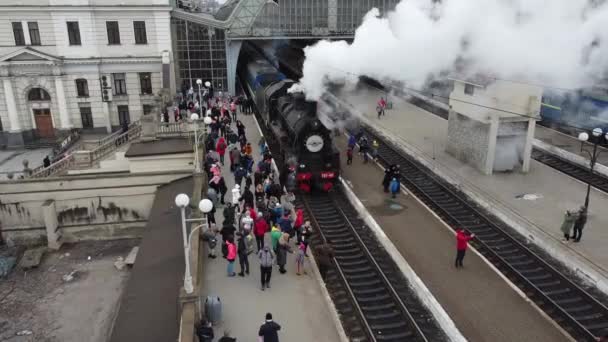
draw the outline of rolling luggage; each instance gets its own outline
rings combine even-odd
[[[221,320],[222,310],[220,298],[216,296],[207,296],[205,303],[205,312],[207,319],[214,324],[218,324]]]

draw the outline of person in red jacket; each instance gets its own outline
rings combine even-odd
[[[220,157],[220,161],[222,164],[223,166],[224,162],[224,156],[227,146],[227,145],[226,141],[224,137],[219,137],[219,138],[216,145],[216,151],[219,155]]]
[[[455,268],[463,267],[463,261],[468,245],[468,241],[474,238],[475,234],[467,234],[464,229],[457,229],[456,239],[457,241],[457,254],[455,262]]]
[[[256,240],[258,251],[259,252],[264,246],[264,239],[265,235],[269,230],[269,226],[263,216],[263,213],[259,212],[255,220],[254,225],[254,233]]]

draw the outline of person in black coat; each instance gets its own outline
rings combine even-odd
[[[271,312],[266,314],[266,319],[265,323],[261,325],[258,334],[259,337],[261,337],[263,342],[279,342],[278,332],[281,328],[281,326],[273,321]]]
[[[226,206],[223,211],[223,216],[224,218],[223,225],[234,225],[235,221],[235,208],[230,202],[226,204]]]
[[[211,323],[212,322],[202,321],[200,325],[196,330],[197,337],[198,337],[200,342],[212,342],[214,338],[214,332]]]
[[[389,188],[390,182],[392,179],[392,173],[390,169],[391,168],[388,168],[384,170],[384,175],[382,183],[385,194],[389,192]]]
[[[46,168],[50,166],[51,164],[51,162],[49,157],[47,154],[43,160],[43,164],[44,168]]]
[[[244,201],[245,206],[247,206],[250,208],[254,208],[254,196],[252,192],[249,188],[246,188],[245,190],[239,199],[239,203],[240,201]]]

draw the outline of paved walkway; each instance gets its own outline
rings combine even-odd
[[[178,297],[180,288],[183,284],[184,265],[183,242],[179,226],[180,218],[180,212],[174,203],[175,196],[180,193],[192,194],[192,177],[183,179],[175,181],[161,187],[157,190],[148,223],[145,230],[135,264],[126,289],[121,300],[120,307],[111,336],[110,342],[131,342],[135,341],[158,342],[176,341],[179,333]]]
[[[557,246],[562,236],[560,228],[565,210],[579,208],[584,202],[586,186],[580,182],[543,164],[532,160],[529,174],[515,173],[498,173],[490,176],[485,175],[445,153],[448,121],[400,99],[390,97],[394,104],[394,109],[387,111],[387,115],[378,120],[375,111],[376,101],[382,95],[369,90],[356,96],[339,97],[353,105],[364,114],[363,120],[375,127],[397,144],[409,149],[425,160],[437,171],[455,180],[461,188],[465,188],[483,198],[491,209],[497,209],[526,228],[535,231],[535,236],[545,239],[553,246]],[[608,202],[608,194],[592,189],[590,200],[589,217],[581,242],[555,247],[552,253],[571,252],[594,271],[603,276],[608,277],[608,254],[605,247],[608,240],[608,211],[604,210]],[[537,194],[542,196],[535,200],[519,199],[524,194]]]
[[[389,238],[446,311],[466,338],[471,341],[568,341],[555,326],[546,319],[520,296],[478,256],[470,251],[466,256],[464,269],[458,270],[453,267],[455,252],[455,240],[453,232],[442,224],[436,217],[412,197],[401,194],[394,201],[382,191],[381,183],[384,172],[373,163],[363,164],[360,157],[355,156],[353,165],[348,167],[343,159],[342,168],[342,177],[352,185],[352,189]],[[338,140],[338,145],[341,151],[346,148],[346,138]]]
[[[272,272],[271,289],[260,291],[260,272],[259,263],[255,254],[249,255],[250,275],[243,278],[238,276],[231,278],[226,275],[227,261],[223,259],[218,244],[218,259],[205,259],[203,267],[203,294],[219,296],[222,302],[223,322],[215,328],[216,336],[220,336],[226,328],[230,331],[232,337],[236,337],[238,341],[257,341],[258,328],[263,323],[266,312],[271,312],[276,322],[282,326],[280,337],[281,341],[298,341],[335,342],[339,341],[338,333],[328,309],[327,304],[321,293],[320,284],[307,263],[308,274],[299,276],[295,275],[295,255],[289,253],[286,268],[288,273],[280,274],[276,265]],[[252,116],[239,115],[239,119],[245,124],[248,141],[252,142],[255,162],[261,160],[257,146],[260,136]],[[223,168],[223,174],[230,190],[234,186],[234,180],[229,171],[229,160],[227,156],[227,166]],[[215,217],[219,228],[223,220],[222,207],[219,207]],[[235,263],[235,272],[240,272],[238,259]],[[229,192],[226,196],[226,202],[230,201],[231,196]],[[270,237],[267,233],[266,242],[270,244]]]
[[[52,148],[40,148],[31,150],[29,149],[0,151],[0,180],[8,180],[7,174],[11,172],[16,180],[23,173],[23,160],[29,160],[29,168],[32,169],[42,165],[44,157],[52,154]]]

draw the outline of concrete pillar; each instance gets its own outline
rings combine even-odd
[[[58,105],[60,117],[60,129],[71,129],[72,127],[68,110],[66,98],[63,83],[61,76],[55,76],[55,84],[57,96]]]
[[[61,246],[61,239],[62,233],[59,227],[57,218],[55,200],[46,200],[42,205],[44,223],[45,223],[47,238],[47,247],[54,250],[58,250]]]
[[[168,51],[163,51],[161,56],[162,64],[161,83],[161,87],[164,88],[170,88],[171,86],[171,73],[170,56]]]
[[[496,148],[498,129],[499,123],[499,119],[497,115],[493,115],[491,119],[489,132],[488,137],[488,147],[487,151],[485,167],[484,168],[483,173],[487,175],[491,175],[493,171],[494,161],[495,160]]]
[[[530,119],[528,122],[527,132],[524,150],[523,153],[523,159],[522,172],[525,173],[529,172],[530,168],[531,160],[531,155],[533,146],[533,142],[535,135],[535,130],[536,122],[534,119]]]
[[[338,30],[337,29],[337,0],[328,0],[328,28],[330,32]]]
[[[16,132],[21,131],[21,126],[19,120],[15,98],[12,85],[10,78],[4,78],[3,83],[4,93],[7,106],[8,113],[10,125],[10,132]]]
[[[230,94],[235,95],[236,93],[236,71],[238,59],[240,51],[242,45],[242,41],[226,40],[226,55],[227,69],[228,91]]]

